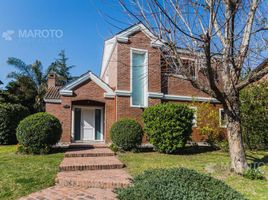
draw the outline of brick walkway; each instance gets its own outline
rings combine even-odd
[[[131,177],[123,168],[125,166],[116,158],[114,153],[109,149],[102,146],[95,146],[95,148],[88,148],[78,149],[82,146],[76,146],[65,153],[65,157],[59,167],[60,171],[56,178],[56,186],[51,187],[31,194],[28,196],[21,198],[21,200],[82,200],[90,199],[99,200],[111,200],[116,199],[116,195],[112,192],[114,188],[129,186]]]

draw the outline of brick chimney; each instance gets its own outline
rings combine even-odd
[[[54,71],[50,71],[48,75],[48,83],[47,81],[48,88],[53,87],[57,86],[56,85],[56,80],[57,76],[55,72]]]

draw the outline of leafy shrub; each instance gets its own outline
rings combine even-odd
[[[19,143],[21,146],[20,150],[25,152],[26,153],[35,153],[33,154],[48,153],[50,150],[52,145],[56,144],[60,139],[61,137],[62,130],[60,121],[55,117],[47,113],[41,113],[43,112],[35,114],[29,116],[20,122],[20,123],[17,129],[17,136]]]
[[[265,178],[263,174],[257,169],[250,168],[246,170],[243,174],[244,177],[249,179],[252,180],[264,180]]]
[[[192,132],[192,125],[194,115],[194,111],[186,106],[187,105],[166,103],[167,104],[160,104],[146,108],[143,114],[143,118],[145,126],[144,130],[148,137],[150,143],[154,145],[155,150],[166,153],[173,153],[185,147],[186,143],[189,139]]]
[[[240,93],[240,112],[243,138],[247,148],[254,149],[262,149],[268,146],[268,114],[267,110],[268,100],[268,85],[267,81],[262,83],[256,84],[251,85],[244,89]]]
[[[120,200],[170,200],[178,199],[197,200],[211,199],[240,200],[246,199],[242,195],[234,190],[223,182],[212,177],[198,173],[193,170],[182,168],[174,169],[160,169],[148,170],[134,178],[133,184],[127,188],[119,189],[115,190]]]
[[[134,120],[130,119],[123,119],[121,120],[116,122],[112,125],[110,133],[111,139],[114,144],[119,148],[125,150],[130,150],[135,148],[139,145],[141,144],[142,140],[143,131],[142,128],[140,124]]]
[[[16,129],[20,121],[28,115],[29,113],[26,107],[23,106],[18,104],[11,104],[1,103],[0,106],[0,144],[15,144],[17,143],[16,134]]]
[[[226,138],[224,134],[224,130],[220,127],[219,120],[219,111],[217,107],[215,110],[215,108],[211,106],[210,102],[204,102],[200,104],[198,104],[197,117],[197,122],[198,126],[197,129],[203,137],[202,140],[208,143],[213,146],[217,146],[217,147],[221,148],[221,143],[225,143],[227,142]]]
[[[112,151],[116,153],[117,152],[119,151],[118,145],[117,147],[116,145],[112,143],[109,147]]]

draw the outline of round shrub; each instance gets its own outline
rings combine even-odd
[[[116,122],[112,125],[110,133],[111,139],[114,144],[121,149],[125,150],[129,150],[133,149],[137,147],[137,145],[140,145],[142,141],[142,136],[143,132],[142,128],[140,124],[134,120],[130,119],[123,119],[121,120]]]
[[[16,129],[20,121],[28,115],[29,113],[27,108],[21,105],[17,104],[13,104],[1,103],[0,106],[0,144],[15,144],[17,143],[16,134]]]
[[[246,200],[241,194],[234,190],[223,182],[212,177],[198,173],[196,171],[184,168],[173,168],[171,169],[158,169],[148,170],[134,178],[133,185],[126,188],[116,190],[117,196],[120,200],[171,200],[176,199],[199,200],[205,200],[203,199],[212,200],[216,199],[233,200]]]
[[[42,113],[37,113],[29,116],[20,122],[20,123],[17,129],[17,138],[19,142],[19,143],[22,147],[21,150],[22,150],[26,153],[32,153],[37,154],[44,153],[48,153],[52,146],[53,145],[54,145],[60,140],[62,131],[61,124],[59,120],[55,117],[54,116],[47,113],[44,113],[40,112]]]
[[[167,153],[173,153],[185,147],[186,142],[190,139],[190,136],[192,132],[193,119],[194,115],[194,111],[186,106],[187,105],[166,103],[167,104],[160,104],[146,108],[143,114],[143,118],[145,126],[144,130],[148,137],[150,143],[153,144],[156,151]]]

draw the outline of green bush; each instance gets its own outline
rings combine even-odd
[[[0,106],[0,144],[15,144],[17,143],[16,134],[16,129],[20,121],[28,115],[29,113],[26,107],[23,106],[18,104],[11,104],[1,103]]]
[[[262,82],[264,83],[254,84],[247,87],[240,92],[240,112],[243,137],[246,147],[252,150],[262,149],[268,146],[268,114],[267,110],[268,100],[268,82]]]
[[[139,145],[141,144],[142,140],[143,131],[141,125],[137,122],[135,120],[129,119],[123,119],[121,120],[116,122],[112,125],[110,133],[111,139],[114,144],[118,147],[123,150],[129,150],[134,149]]]
[[[265,176],[261,173],[263,172],[261,172],[257,169],[250,168],[246,170],[243,174],[244,177],[249,179],[252,180],[264,180],[265,178]]]
[[[20,150],[25,152],[26,153],[32,153],[37,154],[44,153],[48,153],[53,145],[54,145],[60,140],[62,131],[61,124],[59,120],[55,117],[47,113],[44,113],[40,112],[42,113],[37,113],[29,116],[20,122],[20,123],[17,129],[17,136],[19,143],[21,146]]]
[[[119,189],[116,190],[117,196],[120,200],[171,200],[177,199],[198,200],[244,200],[245,198],[239,193],[234,190],[223,182],[212,177],[198,173],[193,170],[182,168],[175,168],[171,169],[158,169],[148,170],[134,178],[133,184],[127,188]]]
[[[143,114],[143,118],[145,126],[144,130],[148,137],[150,143],[154,145],[155,150],[166,153],[173,153],[185,147],[187,140],[189,140],[192,130],[194,111],[186,106],[187,105],[166,103],[167,104],[160,104],[146,108]]]

